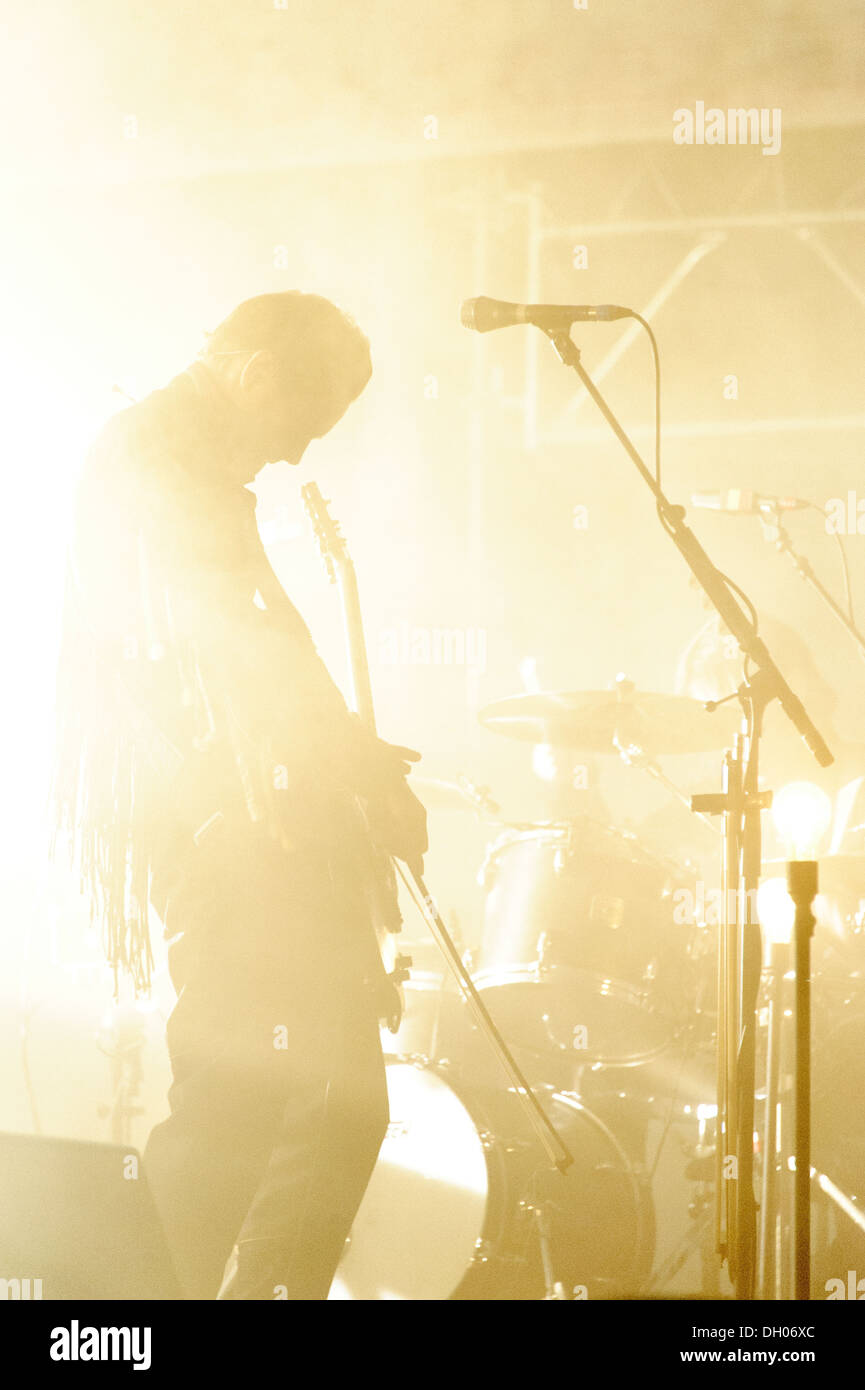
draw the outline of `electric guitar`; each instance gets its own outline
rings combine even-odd
[[[338,587],[347,648],[351,688],[351,706],[373,735],[377,733],[367,652],[355,569],[342,533],[316,483],[312,482],[301,488],[302,499],[330,581]],[[396,938],[402,925],[393,863],[386,854],[373,850],[372,871],[368,888],[369,906],[378,946],[379,991],[383,1000],[382,1017],[392,1033],[398,1030],[403,1008],[401,985],[408,977],[410,958],[398,952]]]

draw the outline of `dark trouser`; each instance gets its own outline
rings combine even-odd
[[[352,913],[350,897],[314,855],[287,857],[267,840],[231,838],[223,828],[201,846],[163,908],[172,978],[179,997],[166,1028],[174,1079],[169,1095],[171,1114],[150,1135],[143,1159],[186,1297],[241,1299],[325,1299],[375,1162],[388,1120],[387,1094],[377,1018],[365,978],[363,913]]]

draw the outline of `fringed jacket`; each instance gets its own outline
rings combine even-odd
[[[274,576],[257,532],[254,495],[226,469],[226,422],[220,389],[202,364],[195,363],[165,387],[110,419],[88,455],[77,495],[67,575],[57,697],[58,729],[53,799],[55,826],[72,850],[115,971],[127,970],[142,991],[149,983],[152,962],[148,926],[148,900],[214,817],[264,828],[288,845],[320,842],[324,825],[337,840],[346,827],[334,810],[356,795],[372,795],[382,776],[382,747],[349,712],[315,650],[309,632]]]

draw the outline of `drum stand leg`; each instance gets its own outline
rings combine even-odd
[[[561,1281],[556,1280],[551,1251],[549,1208],[548,1204],[532,1205],[531,1210],[537,1230],[545,1286],[544,1301],[567,1301],[568,1297]]]
[[[661,1294],[692,1257],[700,1255],[701,1279],[701,1292],[705,1294],[710,1291],[707,1286],[711,1281],[713,1294],[717,1283],[717,1272],[713,1274],[707,1262],[707,1253],[715,1260],[713,1239],[714,1215],[711,1196],[699,1199],[699,1207],[691,1211],[692,1224],[663,1262],[653,1270],[651,1279],[646,1287],[648,1292]]]

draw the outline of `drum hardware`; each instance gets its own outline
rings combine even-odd
[[[712,1296],[718,1296],[718,1282],[714,1259],[713,1225],[714,1221],[714,1199],[710,1182],[702,1193],[689,1201],[688,1212],[691,1224],[676,1246],[661,1264],[654,1268],[646,1292],[650,1294],[655,1290],[664,1290],[695,1253],[701,1257],[702,1294]]]
[[[614,737],[613,743],[622,761],[628,766],[644,772],[661,785],[677,800],[691,810],[691,799],[660,767],[656,760],[649,755],[640,745],[633,743],[621,743],[617,733]],[[716,834],[720,833],[718,826],[711,817],[700,812],[692,812]]]
[[[654,1181],[662,1155],[674,1133],[678,1141],[676,1147],[686,1161],[675,1181],[692,1184],[684,1210],[687,1216],[686,1225],[673,1246],[652,1269],[646,1292],[651,1295],[662,1292],[694,1256],[698,1258],[701,1295],[708,1297],[720,1297],[719,1267],[714,1246],[714,1178],[717,1120],[717,1104],[694,1102],[694,1097],[711,1094],[714,1086],[713,1073],[704,1078],[687,1066],[697,1055],[686,1049],[681,1055],[678,1075],[666,1086],[660,1086],[670,1094],[650,1094],[644,1102],[648,1118],[652,1118],[656,1110],[667,1111],[655,1117],[664,1126],[648,1167],[648,1176]],[[600,1097],[592,1094],[590,1102],[623,1143],[622,1127],[604,1107]],[[638,1097],[633,1094],[627,1097],[632,1105],[638,1104]]]
[[[386,1066],[393,1127],[386,1137],[333,1288],[331,1298],[482,1299],[545,1299],[558,1283],[563,1291],[584,1285],[590,1298],[638,1292],[652,1263],[652,1227],[649,1198],[642,1179],[608,1127],[573,1096],[538,1087],[539,1099],[574,1154],[574,1165],[566,1177],[552,1170],[515,1090],[473,1085],[436,1065],[416,1065],[393,1059]],[[539,1237],[538,1208],[543,1212],[544,1241]]]
[[[428,809],[474,811],[477,816],[494,821],[500,816],[500,806],[493,800],[489,787],[476,784],[464,774],[460,774],[455,782],[414,774],[408,777],[408,785]]]
[[[812,1167],[812,1187],[816,1218],[815,1227],[812,1299],[842,1298],[861,1300],[865,1291],[865,1279],[858,1277],[865,1264],[865,1220],[862,1209],[825,1174]]]
[[[501,810],[499,804],[493,800],[489,786],[476,784],[464,774],[459,774],[457,781],[457,785],[464,798],[479,814],[493,818],[499,817]]]
[[[765,538],[772,543],[777,551],[790,559],[797,572],[819,595],[825,604],[847,632],[856,646],[860,656],[865,656],[865,636],[858,628],[853,619],[851,602],[848,613],[839,605],[825,585],[820,581],[807,558],[796,550],[791,537],[781,519],[781,509],[777,505],[770,510],[771,521],[761,514],[761,524]],[[827,511],[812,502],[811,507],[825,517]],[[836,531],[837,537],[843,558],[843,545]]]
[[[529,1203],[521,1203],[521,1205],[535,1221],[542,1263],[545,1288],[544,1301],[566,1301],[563,1283],[555,1278],[551,1247],[551,1225],[549,1204],[533,1205]]]

